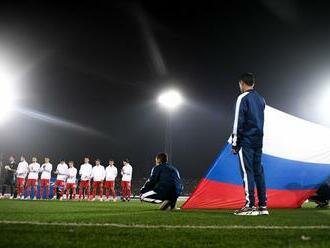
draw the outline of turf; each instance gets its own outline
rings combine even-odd
[[[137,201],[125,202],[86,202],[30,201],[0,200],[0,247],[126,247],[234,247],[330,247],[330,229],[307,228],[311,226],[330,226],[330,209],[322,210],[317,210],[310,204],[300,209],[285,209],[271,210],[271,215],[254,217],[242,216],[233,216],[232,211],[226,210],[199,211],[191,210],[162,212],[157,209],[157,205],[144,204]],[[125,224],[130,226],[97,226],[43,225],[43,223],[102,223]],[[272,230],[263,228],[267,226],[283,226],[308,227],[301,229],[278,229]],[[245,229],[213,229],[214,226],[247,226],[252,227]],[[12,221],[41,222],[42,225],[4,223],[4,221]],[[211,229],[199,229],[198,226],[211,226]],[[185,228],[169,228],[174,226],[189,226]],[[261,229],[254,229],[257,225]],[[152,226],[158,228],[146,228]]]

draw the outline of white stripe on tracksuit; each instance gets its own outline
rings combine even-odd
[[[239,96],[237,99],[235,111],[235,116],[233,130],[233,134],[232,145],[235,146],[237,145],[237,133],[238,125],[239,113],[241,101],[245,95],[246,96],[250,92],[245,92],[240,95]]]
[[[157,203],[162,203],[162,201],[158,199],[148,198],[149,197],[153,195],[157,195],[158,194],[154,191],[152,190],[150,191],[149,191],[141,195],[141,200],[143,201]]]
[[[243,175],[244,187],[246,199],[246,206],[250,207],[248,206],[250,205],[249,194],[248,181],[247,172],[246,172],[244,160],[242,148],[239,151],[238,156],[239,154],[240,164],[242,169]]]

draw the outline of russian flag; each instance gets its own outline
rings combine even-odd
[[[268,203],[268,208],[297,208],[301,206],[303,202],[316,192],[319,187],[330,175],[330,129],[304,120],[290,115],[266,105],[265,114],[264,141],[262,162],[264,167],[265,178],[266,182]],[[229,139],[228,143],[219,155],[204,178],[200,182],[195,190],[182,207],[185,209],[193,208],[197,209],[234,208],[241,208],[245,203],[245,198],[238,157],[231,153],[231,142]]]

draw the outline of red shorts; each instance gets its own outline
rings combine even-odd
[[[33,186],[33,187],[37,185],[37,179],[27,179],[27,182],[26,187],[28,187]]]
[[[19,187],[23,187],[25,182],[24,178],[17,178],[16,181],[17,186]]]
[[[89,182],[90,184],[89,180],[81,180],[80,183],[80,188],[85,188],[89,187]]]
[[[67,190],[71,189],[75,189],[76,188],[76,184],[74,183],[66,183],[66,188]]]
[[[65,186],[65,182],[62,180],[56,180],[54,186],[55,187],[59,187],[57,186],[64,187]]]
[[[93,187],[95,188],[102,187],[102,182],[100,181],[93,181]]]
[[[131,182],[127,181],[122,181],[121,183],[121,187],[124,188],[130,188],[131,184]]]
[[[48,179],[41,179],[40,184],[41,187],[48,187],[50,184],[50,180]]]
[[[106,188],[114,188],[115,184],[115,181],[105,181],[104,186]]]

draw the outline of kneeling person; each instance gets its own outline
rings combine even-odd
[[[161,210],[174,209],[176,204],[177,199],[181,193],[183,188],[182,182],[178,170],[173,166],[168,163],[168,157],[166,153],[159,153],[155,159],[156,166],[154,166],[152,170],[149,178],[141,189],[140,194],[141,201],[161,204],[160,208]]]

